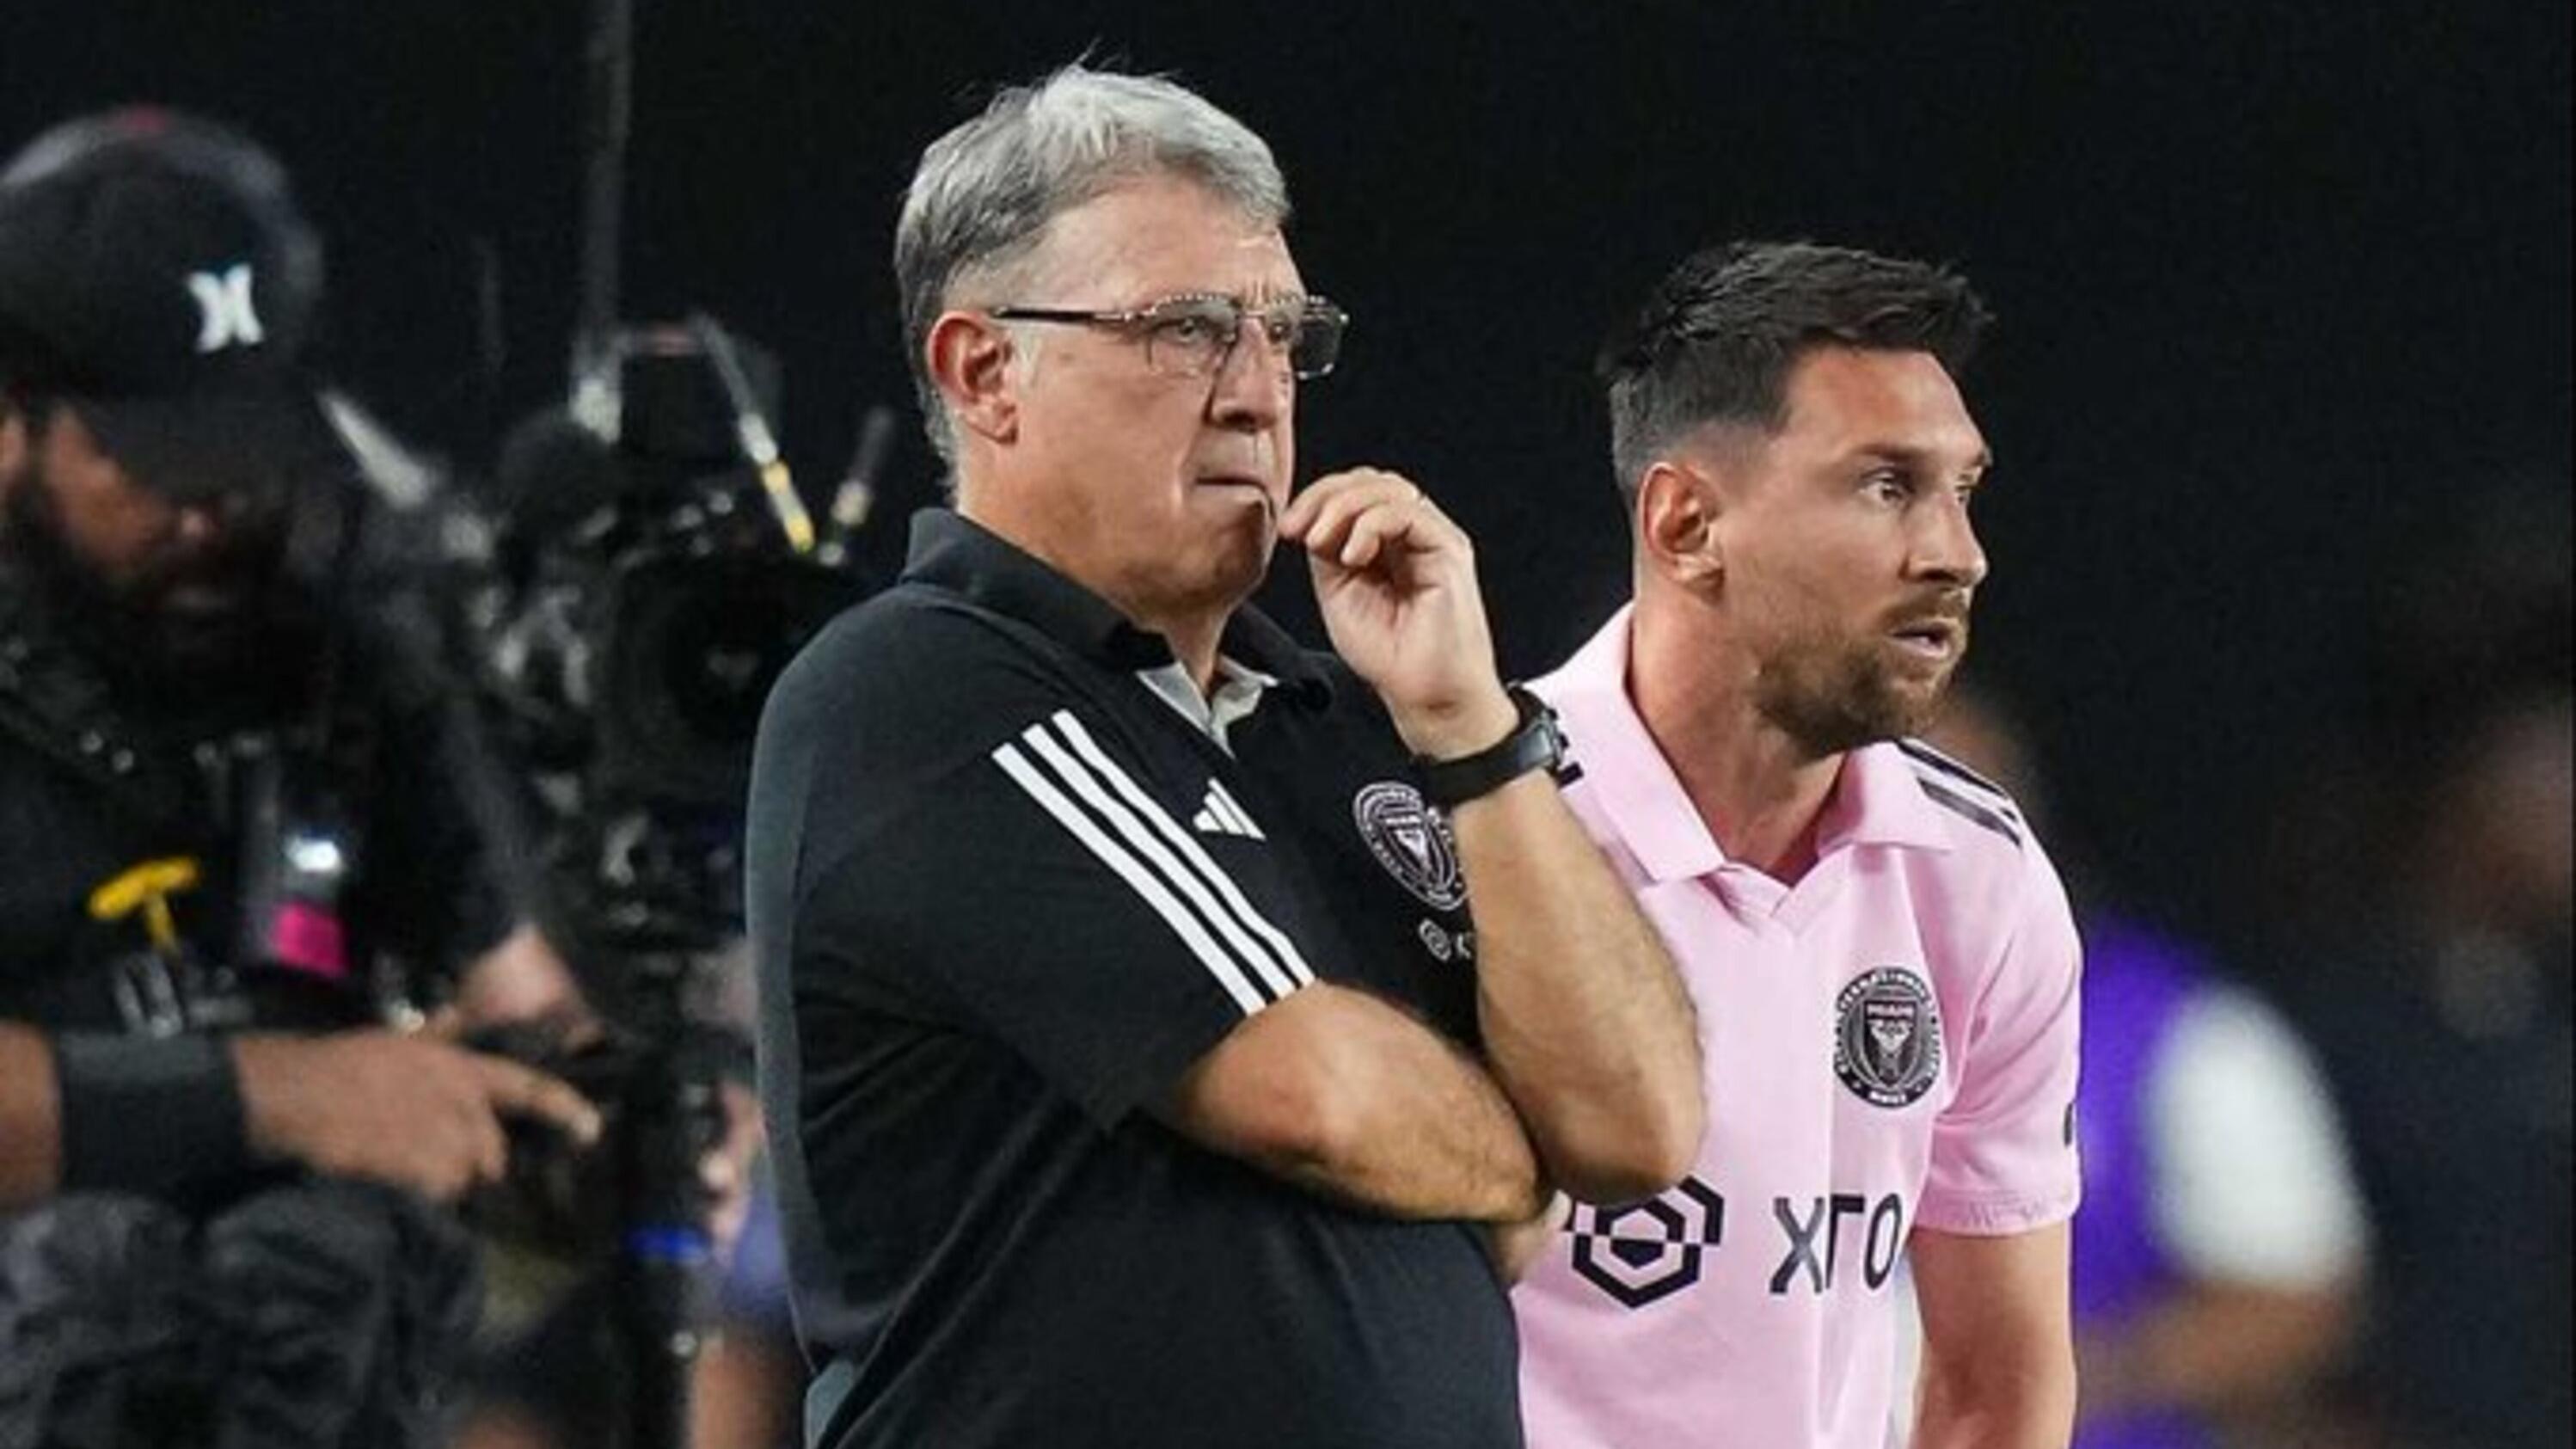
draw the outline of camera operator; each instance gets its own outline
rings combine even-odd
[[[515,1123],[589,1142],[599,1115],[562,1081],[430,1031],[389,1029],[389,1007],[424,977],[452,980],[463,1025],[579,1009],[577,992],[505,889],[468,721],[366,558],[373,505],[298,368],[321,289],[319,248],[274,160],[232,132],[166,111],[127,111],[68,124],[36,140],[0,174],[0,1445],[409,1445],[430,1443],[447,1373],[472,1331],[477,1298],[473,1239],[441,1205],[504,1174]]]

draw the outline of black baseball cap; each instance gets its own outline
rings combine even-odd
[[[322,296],[322,255],[317,236],[295,205],[282,165],[246,137],[214,122],[167,109],[129,108],[67,122],[38,137],[0,169],[0,380],[19,393],[58,398],[72,406],[106,450],[147,486],[182,497],[276,488],[339,448],[301,364]]]

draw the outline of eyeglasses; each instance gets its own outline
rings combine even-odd
[[[1299,381],[1324,377],[1334,369],[1349,317],[1340,307],[1318,296],[1285,296],[1251,304],[1226,294],[1195,293],[1173,296],[1136,309],[1099,310],[1006,306],[985,309],[995,319],[1102,326],[1142,341],[1149,368],[1168,376],[1202,379],[1219,373],[1230,359],[1247,320],[1255,321],[1263,345]]]

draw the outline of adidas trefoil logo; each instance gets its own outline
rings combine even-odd
[[[1260,828],[1217,780],[1211,779],[1204,802],[1192,820],[1193,827],[1203,834],[1226,835],[1258,840],[1267,839]]]

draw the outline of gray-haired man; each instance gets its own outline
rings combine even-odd
[[[1332,475],[1289,497],[1298,386],[1332,367],[1345,319],[1305,288],[1281,235],[1286,193],[1263,143],[1176,85],[1073,68],[1003,96],[926,151],[897,234],[907,332],[935,439],[954,466],[955,508],[918,523],[905,581],[829,629],[782,679],[763,724],[751,803],[750,922],[763,980],[763,1059],[801,1327],[827,1371],[808,1408],[811,1438],[828,1445],[1516,1446],[1514,1337],[1485,1229],[1538,1215],[1552,1188],[1602,1201],[1650,1194],[1678,1177],[1702,1129],[1695,1033],[1669,961],[1555,794],[1550,719],[1497,680],[1466,538],[1408,481],[1377,469]],[[1303,546],[1339,657],[1302,651],[1244,603],[1281,537]]]

